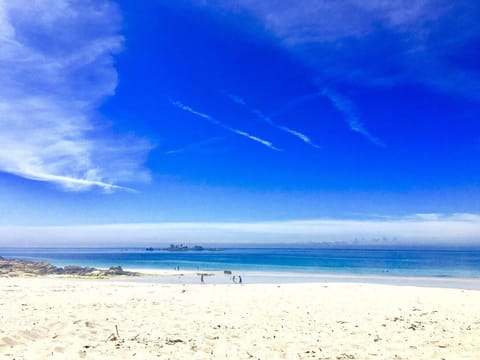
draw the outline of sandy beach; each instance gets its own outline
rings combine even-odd
[[[471,290],[350,283],[203,285],[160,284],[44,277],[38,278],[0,278],[0,357],[4,359],[234,359],[480,359],[480,316],[480,292]]]

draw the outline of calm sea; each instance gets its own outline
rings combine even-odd
[[[173,269],[177,267],[186,270],[218,270],[290,272],[301,273],[314,273],[332,275],[382,275],[399,276],[480,278],[480,249],[447,250],[433,249],[394,249],[362,248],[354,249],[348,248],[284,247],[227,247],[217,251],[190,251],[184,252],[158,251],[147,251],[143,248],[0,248],[0,257],[46,261],[58,266],[73,265],[100,267],[120,266],[130,269]]]

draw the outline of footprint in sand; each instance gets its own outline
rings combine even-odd
[[[16,342],[16,341],[8,337],[4,337],[1,339],[4,344],[0,344],[0,346],[4,345],[9,346],[13,346],[19,343]]]

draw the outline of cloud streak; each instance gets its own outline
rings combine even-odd
[[[306,102],[311,101],[319,97],[323,96],[329,99],[337,110],[340,111],[345,118],[345,121],[351,130],[360,134],[372,143],[380,147],[385,147],[385,144],[379,139],[366,130],[364,126],[360,121],[353,103],[343,96],[327,88],[323,89],[325,90],[309,94],[304,95],[290,101],[279,110],[271,116],[267,116],[259,110],[254,108],[249,108],[245,101],[240,97],[234,94],[226,93],[231,100],[238,104],[246,107],[259,119],[278,129],[296,137],[314,148],[321,148],[316,144],[306,135],[298,131],[292,129],[288,127],[277,124],[271,119],[275,116],[278,116],[287,111],[295,109],[298,106]]]
[[[220,137],[212,137],[207,139],[195,142],[183,147],[167,151],[164,153],[169,155],[176,154],[187,152],[193,150],[197,150],[202,148],[206,145],[222,140],[222,138]]]
[[[127,244],[150,245],[154,243],[168,243],[172,241],[180,241],[190,243],[280,243],[289,244],[310,242],[311,243],[326,243],[364,245],[446,245],[450,246],[461,245],[480,245],[480,214],[414,214],[406,216],[363,219],[325,219],[255,222],[180,222],[158,223],[120,224],[80,226],[24,227],[0,227],[0,245],[7,246],[12,244],[30,246],[38,243],[44,245],[65,245],[72,246],[97,244],[114,245]]]
[[[240,97],[234,94],[226,93],[229,98],[236,103],[249,109],[257,118],[275,128],[294,136],[309,145],[315,148],[321,148],[316,144],[306,135],[300,132],[274,122],[271,117],[268,116],[259,110],[255,108],[250,108],[244,100]]]
[[[375,145],[381,147],[386,147],[386,145],[379,139],[366,130],[364,126],[359,119],[357,112],[354,105],[350,100],[328,88],[326,88],[322,91],[322,95],[326,96],[332,103],[336,109],[340,111],[344,116],[346,122],[352,131],[359,133]]]
[[[229,92],[224,92],[227,96],[228,97],[234,102],[240,105],[245,106],[246,106],[246,103],[243,98],[240,97],[234,94],[228,93]]]
[[[104,191],[109,192],[116,190],[122,190],[132,192],[136,192],[135,190],[130,188],[107,183],[100,181],[94,180],[73,178],[66,176],[55,175],[42,173],[35,173],[31,171],[27,173],[19,173],[18,175],[26,178],[32,180],[57,183],[67,188],[72,189],[82,188],[97,187],[101,187]]]
[[[241,130],[234,128],[223,123],[217,120],[211,116],[207,114],[197,111],[190,107],[178,101],[170,100],[171,104],[180,109],[184,111],[188,112],[204,119],[215,125],[235,134],[246,138],[250,140],[258,143],[273,150],[278,151],[282,151],[282,150],[274,146],[271,142],[258,137]]]
[[[0,171],[33,180],[58,184],[63,190],[76,191],[98,188],[108,192],[116,190],[132,190],[116,183],[147,181],[150,173],[142,166],[151,146],[147,141],[133,136],[118,136],[107,126],[95,110],[102,100],[114,94],[117,83],[117,73],[113,65],[113,54],[121,50],[123,39],[119,34],[120,15],[115,4],[108,0],[79,2],[39,0],[35,2],[21,0],[12,2],[0,1],[0,146]]]
[[[278,109],[278,110],[271,115],[272,118],[275,117],[279,116],[285,113],[294,109],[301,104],[311,101],[317,98],[322,96],[322,92],[316,92],[314,93],[308,94],[301,96],[298,97],[289,101]]]
[[[270,120],[271,117],[279,116],[288,111],[291,111],[300,105],[323,96],[329,99],[338,111],[339,110],[344,115],[345,121],[351,130],[356,132],[362,135],[374,144],[381,147],[385,147],[385,144],[379,139],[368,132],[360,121],[356,112],[355,107],[351,101],[330,89],[327,88],[322,91],[304,95],[290,101],[283,106],[276,112],[268,118],[257,110],[253,110],[260,117]],[[278,125],[281,129],[296,136],[305,142],[315,147],[319,147],[312,143],[310,139],[305,135],[289,128]]]

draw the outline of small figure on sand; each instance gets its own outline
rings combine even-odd
[[[239,280],[239,284],[242,284],[243,281],[241,276],[240,275],[238,276]]]
[[[233,283],[237,284],[235,283],[237,283],[236,278],[236,276],[233,276],[232,279]]]
[[[200,280],[203,285],[204,282],[204,276],[205,275],[201,274]]]

